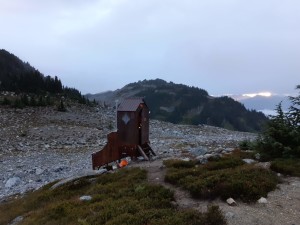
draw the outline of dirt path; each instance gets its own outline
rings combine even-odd
[[[148,181],[152,183],[159,184],[174,191],[176,203],[179,208],[193,208],[202,212],[207,210],[207,205],[211,204],[218,205],[224,213],[227,219],[229,225],[300,225],[300,178],[292,177],[283,178],[283,183],[279,184],[277,189],[269,194],[267,199],[268,203],[266,204],[260,204],[256,203],[252,204],[247,204],[237,201],[238,206],[230,206],[220,200],[209,201],[197,200],[190,197],[189,193],[168,183],[164,182],[164,178],[166,171],[161,159],[150,162],[140,162],[131,164],[130,167],[140,167],[146,169],[148,172]]]

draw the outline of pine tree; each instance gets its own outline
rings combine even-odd
[[[300,157],[300,120],[299,122],[300,114],[300,108],[299,110],[300,102],[300,94],[296,97],[290,97],[292,105],[289,109],[290,112],[284,113],[281,106],[281,102],[276,108],[276,115],[271,117],[270,121],[267,125],[266,131],[262,134],[262,138],[258,141],[257,146],[258,150],[262,153],[263,157],[269,158],[284,157]],[[300,89],[300,85],[298,85],[296,89]]]
[[[290,121],[292,126],[296,127],[294,128],[300,131],[299,129],[300,125],[300,94],[299,92],[299,95],[295,97],[290,96],[289,98],[292,103],[292,106],[290,106],[288,116],[289,114]],[[296,89],[298,89],[300,93],[300,91],[300,85],[297,85]]]

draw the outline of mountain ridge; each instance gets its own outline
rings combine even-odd
[[[172,82],[167,82],[161,79],[157,79],[153,80],[144,80],[128,84],[121,88],[114,91],[110,91],[93,95],[91,94],[86,95],[87,98],[103,102],[103,104],[114,106],[117,100],[119,103],[122,99],[130,97],[143,97],[151,110],[151,118],[179,124],[190,124],[197,125],[202,124],[216,126],[234,130],[255,132],[260,131],[267,120],[264,114],[253,110],[247,110],[242,104],[227,96],[219,97],[210,96],[206,90],[196,87],[189,86],[182,84],[176,84]]]

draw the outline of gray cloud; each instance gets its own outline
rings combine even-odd
[[[29,62],[45,74],[58,75],[66,85],[76,87],[84,93],[89,92],[93,93],[121,87],[129,82],[154,78],[159,78],[204,88],[212,94],[233,93],[249,93],[263,91],[270,91],[278,93],[292,92],[296,84],[300,83],[300,13],[300,2],[296,0],[255,0],[251,1],[237,0],[188,0],[184,1],[172,0],[159,1],[155,0],[132,1],[127,0],[49,1],[27,0],[26,4],[21,0],[0,1],[0,28],[1,46]]]

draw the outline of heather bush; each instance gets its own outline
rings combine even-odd
[[[271,117],[269,122],[265,130],[257,141],[256,148],[261,154],[263,160],[268,160],[276,158],[291,158],[300,157],[300,94],[295,97],[290,97],[291,105],[288,112],[283,112],[282,108],[280,103],[276,108],[277,115]],[[298,85],[296,89],[300,90],[300,85]]]
[[[241,158],[242,154],[235,150],[231,155],[227,155],[218,159],[211,159],[207,164],[201,165],[195,165],[189,168],[183,167],[175,167],[181,163],[172,161],[165,161],[164,163],[167,167],[167,172],[165,176],[165,181],[183,188],[190,192],[193,197],[203,199],[211,199],[220,198],[225,199],[231,197],[238,199],[240,199],[245,202],[253,202],[263,196],[266,197],[267,193],[275,189],[278,182],[278,179],[275,173],[271,171],[251,165],[245,165]]]
[[[106,174],[95,176],[83,177],[65,184],[54,189],[51,188],[54,183],[49,184],[37,191],[28,194],[24,197],[19,199],[15,199],[9,202],[0,204],[0,224],[9,224],[12,220],[18,216],[23,215],[24,219],[21,224],[23,225],[36,224],[45,224],[50,225],[55,224],[68,225],[81,224],[130,225],[142,225],[146,224],[165,225],[172,225],[176,224],[185,225],[214,225],[216,224],[225,225],[226,221],[220,209],[216,206],[210,206],[206,213],[201,213],[194,210],[179,210],[171,203],[174,199],[174,195],[172,191],[159,185],[152,185],[147,182],[147,172],[138,168],[132,169],[122,169],[110,174]],[[79,197],[83,195],[90,195],[93,199],[89,201],[80,201]]]
[[[271,166],[270,168],[275,171],[286,175],[296,176],[300,177],[300,160],[298,159],[277,159],[271,162]]]

